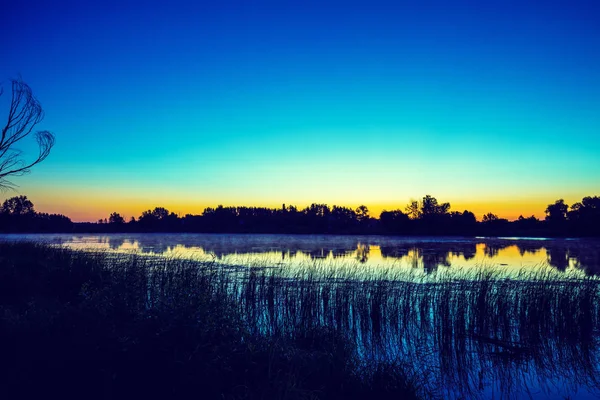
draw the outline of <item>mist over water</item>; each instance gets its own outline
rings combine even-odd
[[[413,237],[313,235],[251,234],[99,234],[72,235],[66,234],[21,234],[1,236],[11,240],[29,240],[62,245],[75,249],[126,252],[188,258],[231,266],[249,266],[303,268],[314,266],[376,273],[385,270],[393,270],[395,274],[426,275],[437,273],[463,276],[470,271],[485,269],[499,276],[518,278],[522,273],[543,271],[558,277],[565,275],[574,276],[597,275],[600,271],[600,241],[591,239],[499,238]]]

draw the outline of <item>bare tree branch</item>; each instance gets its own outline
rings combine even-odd
[[[0,189],[12,188],[16,186],[9,181],[5,177],[25,175],[30,172],[30,168],[47,158],[55,142],[54,135],[48,131],[40,131],[35,133],[36,140],[39,148],[38,156],[34,160],[26,162],[21,151],[13,147],[16,143],[30,135],[35,127],[44,117],[44,113],[40,103],[34,96],[29,86],[20,79],[12,79],[12,93],[10,106],[6,123],[1,132],[0,141]],[[0,89],[0,97],[4,91]]]

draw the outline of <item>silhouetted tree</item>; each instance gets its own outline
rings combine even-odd
[[[12,215],[22,215],[33,214],[35,213],[33,204],[26,196],[20,195],[5,200],[2,205],[0,212]]]
[[[409,217],[411,219],[415,220],[421,217],[421,206],[420,206],[418,201],[414,200],[410,200],[412,201],[407,205],[405,209],[406,213]]]
[[[321,204],[313,203],[302,211],[304,215],[302,222],[303,227],[303,231],[314,233],[327,233],[329,230],[329,226],[331,221],[329,219],[331,210],[329,208],[326,204]]]
[[[592,197],[588,196],[583,198],[581,202],[576,203],[571,206],[571,209],[568,213],[568,220],[573,231],[579,235],[600,235],[600,197],[596,196]]]
[[[600,197],[596,196],[592,197],[588,196],[583,198],[581,202],[576,203],[571,206],[571,210],[568,214],[570,218],[574,219],[583,218],[597,218],[600,212]]]
[[[124,218],[118,213],[117,212],[113,212],[109,217],[108,222],[111,224],[124,224],[125,222]]]
[[[155,210],[150,210],[143,212],[140,218],[140,220],[147,218],[158,220],[162,220],[167,218],[169,216],[169,212],[166,208],[162,207],[157,207],[153,209]]]
[[[355,209],[356,215],[356,216],[359,222],[363,223],[367,221],[369,218],[369,211],[367,207],[363,205],[360,206]]]
[[[411,222],[408,215],[403,213],[401,210],[387,211],[384,210],[380,215],[380,223],[382,228],[385,233],[407,233],[409,230],[409,223]]]
[[[564,225],[567,219],[568,206],[563,199],[558,199],[554,204],[548,205],[545,211],[546,215],[545,220],[550,224],[555,226],[559,226]]]
[[[436,198],[429,195],[426,195],[423,199],[421,205],[421,216],[437,215],[449,213],[448,212],[450,208],[450,203],[446,203],[438,204],[438,200]]]
[[[497,215],[490,212],[484,215],[482,220],[481,227],[479,232],[485,235],[494,236],[499,236],[506,235],[511,233],[511,224],[508,220],[503,218],[499,218]]]
[[[418,219],[415,224],[415,232],[422,234],[446,234],[452,231],[451,220],[451,215],[449,214],[450,204],[446,203],[439,204],[437,198],[427,195],[422,199],[418,213],[415,210],[415,206],[417,202],[413,201],[407,209],[410,214],[415,215],[419,215]]]
[[[358,217],[356,212],[350,208],[341,206],[334,205],[331,209],[329,217],[329,222],[328,227],[330,231],[338,233],[350,233],[359,232],[360,230],[358,226],[359,222]]]
[[[520,215],[517,220],[518,221],[524,223],[526,223],[535,224],[540,222],[534,215],[530,215],[532,216],[526,218],[521,215]]]
[[[14,148],[16,144],[31,134],[34,127],[43,119],[44,115],[41,105],[33,95],[30,87],[19,79],[12,79],[12,93],[6,124],[1,130],[0,143],[0,188],[4,189],[15,186],[5,178],[13,176],[20,176],[29,172],[30,168],[42,161],[48,156],[54,144],[54,135],[48,131],[37,131],[35,136],[39,149],[38,155],[34,159],[26,161],[21,150]],[[0,88],[0,97],[4,89]]]
[[[33,203],[25,196],[21,195],[5,200],[0,208],[0,231],[5,232],[70,232],[73,227],[71,220],[64,215],[41,213],[37,213],[34,209]]]
[[[177,230],[179,219],[176,214],[169,212],[165,207],[157,207],[152,210],[144,211],[138,220],[137,224],[142,230],[155,231],[170,231]]]
[[[461,220],[466,224],[475,224],[477,221],[475,216],[474,213],[467,210],[464,210],[461,216]]]
[[[499,220],[498,216],[497,215],[490,212],[483,216],[482,222],[487,223]]]
[[[526,218],[521,215],[517,220],[512,223],[512,226],[515,234],[521,236],[542,236],[547,235],[547,231],[545,231],[545,225],[533,215]]]
[[[457,234],[469,235],[475,233],[477,222],[475,215],[469,211],[465,210],[462,212],[452,212],[448,215],[450,216],[449,222],[448,233]]]
[[[313,203],[303,211],[306,213],[304,214],[311,215],[318,217],[324,217],[328,215],[329,215],[330,211],[329,207],[325,204],[319,204]]]
[[[35,230],[41,232],[71,232],[73,229],[73,224],[71,220],[67,217],[63,215],[59,214],[35,213],[34,222],[36,227]]]

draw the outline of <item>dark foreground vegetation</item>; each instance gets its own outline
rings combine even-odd
[[[161,207],[143,212],[141,216],[127,221],[117,212],[95,223],[73,223],[64,215],[36,213],[32,203],[24,196],[18,196],[6,200],[0,209],[0,232],[70,232],[77,233],[100,232],[194,232],[217,233],[281,233],[427,235],[573,237],[600,236],[600,196],[587,197],[569,207],[561,198],[545,209],[546,217],[542,221],[533,216],[527,217],[520,216],[516,221],[508,221],[488,212],[480,222],[471,211],[451,211],[450,203],[439,203],[435,197],[427,195],[420,201],[413,201],[403,210],[383,211],[378,218],[371,217],[366,206],[361,206],[356,209],[335,205],[331,207],[325,204],[314,204],[303,209],[283,204],[281,208],[247,207],[228,207],[206,208],[202,214],[180,216]]]
[[[546,275],[534,271],[508,280],[483,269],[450,276],[421,276],[415,279],[388,271],[342,271],[307,268],[290,270],[267,266],[227,267],[223,265],[132,254],[80,252],[25,243],[0,243],[0,289],[2,374],[0,383],[8,398],[35,398],[52,395],[59,398],[176,398],[191,397],[224,399],[431,398],[511,398],[527,392],[540,399],[550,392],[566,398],[576,392],[600,394],[600,279]]]
[[[234,289],[229,272],[187,261],[145,258],[134,255],[113,257],[106,254],[92,254],[23,243],[11,244],[0,243],[0,345],[1,363],[0,384],[3,398],[118,399],[175,399],[179,398],[250,399],[415,398],[417,389],[401,367],[392,363],[379,362],[366,368],[357,358],[356,345],[338,331],[319,324],[311,324],[280,332],[262,331],[253,320],[243,315],[252,308],[236,302],[241,286]],[[250,286],[243,290],[250,295]]]

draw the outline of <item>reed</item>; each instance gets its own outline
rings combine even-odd
[[[521,271],[509,278],[491,269],[466,270],[461,273],[405,276],[392,271],[334,270],[318,265],[289,270],[256,266],[241,270],[231,282],[237,290],[231,291],[232,302],[242,310],[246,323],[255,332],[268,337],[296,337],[304,332],[322,328],[330,329],[356,345],[361,367],[373,370],[378,362],[401,363],[410,376],[418,376],[417,385],[426,396],[476,397],[484,394],[484,387],[491,387],[500,397],[530,390],[561,390],[565,386],[598,394],[599,386],[598,376],[599,356],[598,339],[600,319],[600,279],[566,274],[559,278],[542,266],[529,272]]]
[[[2,326],[0,333],[0,351],[2,358],[1,384],[6,398],[37,398],[41,396],[102,399],[165,398],[285,399],[354,398],[416,398],[417,386],[400,366],[383,360],[368,369],[359,360],[356,346],[338,330],[309,320],[315,316],[309,302],[316,293],[310,281],[304,287],[306,297],[289,297],[301,308],[297,314],[304,322],[303,330],[278,329],[290,316],[278,313],[285,294],[278,278],[263,269],[222,268],[214,264],[133,254],[93,253],[27,243],[0,244],[0,311]]]
[[[17,360],[6,378],[16,390],[41,377],[50,385],[64,382],[53,371],[67,370],[83,382],[106,388],[109,398],[143,389],[147,395],[180,395],[196,391],[207,396],[231,398],[326,398],[364,396],[483,397],[485,386],[504,398],[534,388],[575,387],[597,394],[599,387],[600,279],[564,274],[560,279],[543,268],[507,277],[484,267],[447,274],[400,274],[392,270],[336,268],[316,263],[291,270],[265,265],[231,267],[185,259],[104,252],[94,253],[28,244],[0,244],[0,297],[3,315],[3,350]],[[56,369],[57,360],[68,360],[69,365]]]

